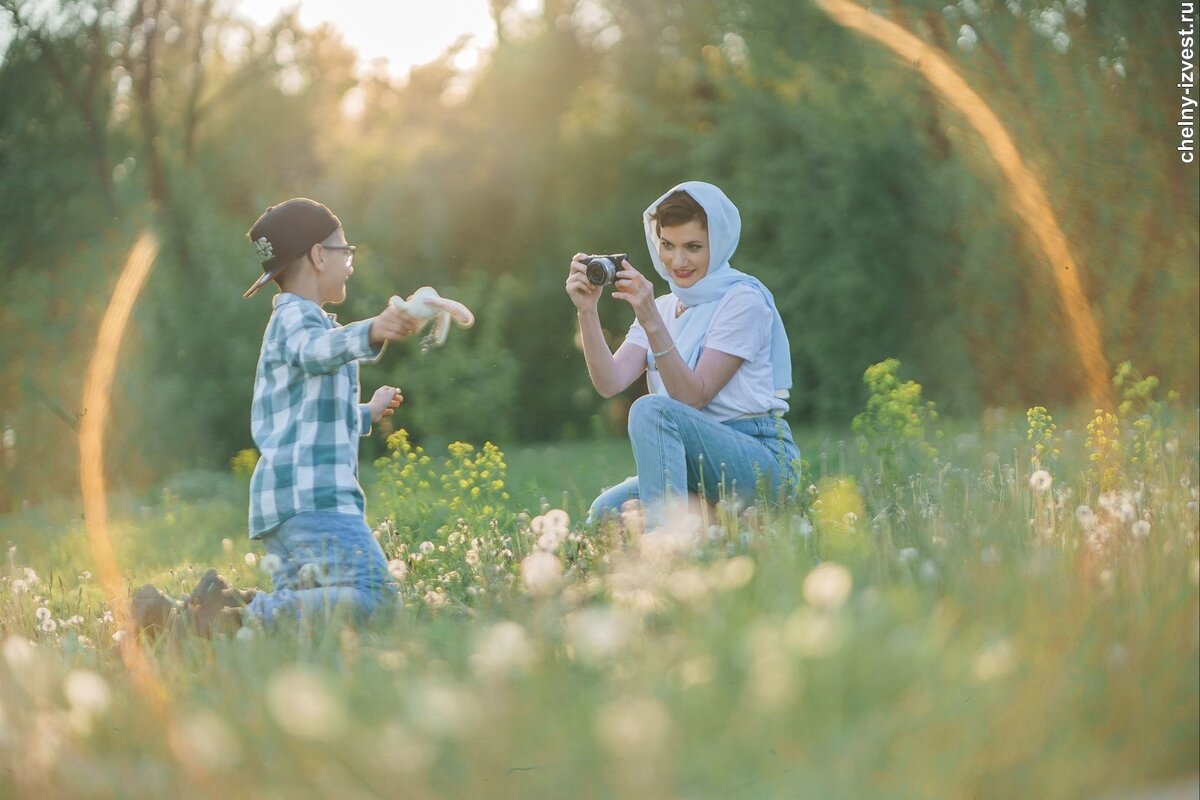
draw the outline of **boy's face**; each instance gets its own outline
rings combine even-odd
[[[338,304],[345,301],[347,292],[347,281],[353,273],[353,254],[348,248],[347,242],[343,229],[339,228],[320,245],[321,268],[318,275],[320,302]]]

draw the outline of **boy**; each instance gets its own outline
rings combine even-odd
[[[295,618],[340,608],[360,619],[395,597],[385,558],[366,521],[364,495],[357,479],[358,437],[369,434],[372,424],[393,413],[402,400],[398,388],[380,387],[368,403],[359,404],[358,362],[377,362],[387,344],[417,333],[422,321],[389,305],[376,317],[342,326],[322,306],[346,300],[346,284],[353,271],[355,247],[348,244],[341,223],[326,206],[305,198],[295,198],[265,210],[248,232],[264,272],[244,294],[247,298],[272,279],[280,287],[264,337],[256,374],[251,416],[252,435],[261,455],[252,477],[249,516],[250,538],[261,540],[268,554],[264,562],[273,565],[274,592],[234,591],[213,569],[206,573],[187,600],[177,604],[147,585],[134,597],[133,616],[138,629],[170,629],[182,623],[201,635],[230,631],[251,620],[269,626],[280,616]]]

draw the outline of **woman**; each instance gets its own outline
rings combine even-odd
[[[565,288],[577,310],[585,357],[591,382],[604,398],[622,392],[647,369],[649,394],[637,400],[630,409],[629,432],[638,474],[603,492],[592,504],[588,521],[619,510],[627,500],[640,499],[647,532],[665,525],[669,507],[696,493],[712,501],[731,493],[750,498],[762,479],[774,497],[791,490],[799,480],[799,454],[783,416],[792,379],[787,336],[770,292],[756,279],[729,266],[740,236],[740,217],[736,207],[716,185],[700,182],[685,182],[663,195],[644,212],[645,235],[655,270],[670,284],[671,292],[655,299],[652,284],[627,261],[622,261],[612,296],[630,304],[637,318],[615,355],[606,345],[596,305],[603,288],[588,281],[582,252],[573,258]]]

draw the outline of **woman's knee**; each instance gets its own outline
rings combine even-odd
[[[660,427],[663,421],[668,415],[671,406],[675,401],[658,394],[648,394],[640,397],[631,405],[628,418],[628,431],[631,438],[635,438],[640,433]]]

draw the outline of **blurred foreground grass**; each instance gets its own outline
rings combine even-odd
[[[372,518],[404,581],[404,609],[357,632],[329,624],[278,634],[153,650],[168,702],[163,717],[133,690],[113,644],[76,508],[42,507],[0,519],[0,541],[12,545],[0,595],[0,797],[177,797],[1097,798],[1193,776],[1200,765],[1200,609],[1197,601],[1197,418],[1183,411],[1141,429],[1125,424],[1114,456],[1078,417],[1062,432],[1040,429],[1061,451],[1031,483],[1031,445],[1023,419],[990,417],[982,427],[949,425],[860,454],[852,434],[797,431],[809,472],[803,496],[786,509],[723,506],[707,527],[686,520],[654,536],[563,526],[560,507],[577,523],[595,491],[632,471],[626,442],[427,454],[397,440],[390,457],[364,469]],[[172,477],[153,498],[114,498],[114,543],[132,586],[150,579],[182,593],[212,564],[241,584],[271,585],[247,559],[244,488],[228,474],[194,473]]]

